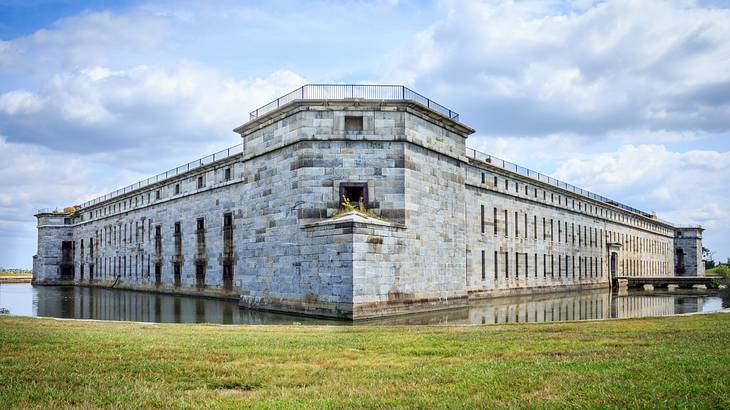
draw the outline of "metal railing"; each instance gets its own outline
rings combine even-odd
[[[657,218],[655,214],[651,214],[591,192],[540,173],[488,154],[481,152],[471,148],[466,148],[466,156],[511,172],[537,180],[594,200],[612,205],[624,210],[629,211],[662,223],[672,226],[675,226],[670,222]]]
[[[243,153],[243,144],[239,144],[180,166],[133,184],[96,198],[86,202],[80,205],[80,209],[83,209],[145,187],[211,163]],[[38,211],[38,213],[43,213],[52,212],[47,207]]]
[[[360,85],[338,84],[307,84],[255,110],[250,113],[250,121],[294,101],[307,100],[336,100],[355,99],[378,100],[413,101],[458,122],[459,114],[439,104],[404,86],[398,85]]]

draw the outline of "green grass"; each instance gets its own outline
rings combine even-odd
[[[0,407],[145,407],[370,408],[613,407],[665,407],[730,408],[730,313],[707,315],[611,321],[495,326],[330,327],[286,326],[230,326],[84,322],[0,316]]]

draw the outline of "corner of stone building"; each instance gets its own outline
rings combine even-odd
[[[677,276],[705,276],[705,269],[702,252],[702,240],[704,228],[698,226],[691,226],[687,227],[679,227],[675,228],[674,245],[675,268]]]

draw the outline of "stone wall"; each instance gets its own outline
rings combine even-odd
[[[33,267],[36,282],[59,283],[60,242],[73,240],[75,284],[236,298],[243,307],[345,318],[361,318],[464,305],[468,298],[607,286],[611,276],[674,275],[674,229],[664,223],[465,157],[465,139],[474,130],[414,104],[359,101],[292,104],[239,127],[244,147],[242,155],[225,158],[81,210],[71,222],[50,214],[39,214],[39,246]],[[342,192],[364,196],[367,214],[341,214]],[[609,248],[619,256],[616,273],[609,270]],[[229,284],[224,277],[230,263],[233,277]],[[226,215],[230,215],[231,226],[225,226]]]
[[[674,241],[675,254],[674,258],[677,266],[677,273],[681,276],[705,276],[705,269],[702,252],[702,235],[703,229],[698,227],[680,227],[676,229]]]

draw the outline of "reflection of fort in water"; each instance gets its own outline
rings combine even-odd
[[[703,311],[707,295],[675,294],[664,292],[650,293],[638,292],[618,293],[605,288],[590,291],[498,298],[471,304],[465,308],[380,319],[364,322],[375,324],[417,324],[438,323],[473,324],[532,323],[671,315]],[[36,315],[41,316],[86,319],[176,323],[271,324],[296,322],[338,324],[343,322],[307,318],[240,309],[235,301],[230,301],[141,292],[79,287],[34,287],[38,302]]]

